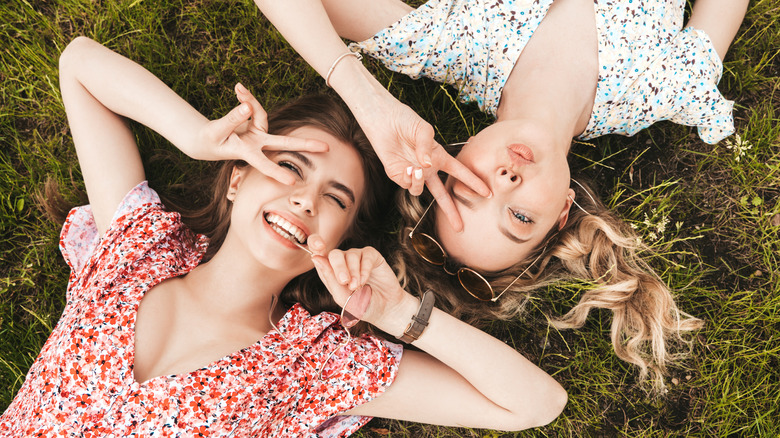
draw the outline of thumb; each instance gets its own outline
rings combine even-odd
[[[242,103],[221,118],[214,121],[213,120],[211,129],[213,138],[222,140],[226,139],[242,124],[249,120],[252,113],[250,105],[247,103]]]
[[[307,238],[306,242],[305,242],[309,249],[314,255],[325,256],[326,247],[322,238],[317,234],[312,234]]]

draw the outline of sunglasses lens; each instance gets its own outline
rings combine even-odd
[[[412,244],[417,253],[427,261],[432,264],[437,265],[444,265],[445,254],[440,245],[431,237],[423,233],[414,233],[411,238]]]
[[[341,324],[345,329],[349,329],[357,324],[365,313],[370,303],[372,295],[372,289],[370,285],[365,285],[359,289],[358,289],[351,294],[344,306],[341,313]]]
[[[486,279],[475,271],[467,268],[463,268],[458,271],[458,279],[466,291],[479,300],[488,301],[492,300],[493,296],[493,289]]]

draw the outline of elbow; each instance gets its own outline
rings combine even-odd
[[[62,78],[75,75],[74,70],[79,64],[87,47],[96,43],[88,37],[80,36],[72,40],[61,53],[59,59],[59,69],[61,81]]]
[[[550,379],[552,384],[546,385],[544,389],[536,393],[534,397],[521,409],[515,415],[516,422],[505,429],[505,430],[514,432],[527,429],[542,427],[551,423],[561,415],[568,401],[568,395],[565,389],[554,380]]]
[[[551,423],[552,422],[561,415],[568,401],[568,395],[565,389],[559,384],[555,382],[547,393],[543,403],[539,403],[541,408],[534,419],[535,424],[530,427],[541,427]]]

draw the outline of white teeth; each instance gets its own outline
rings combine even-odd
[[[278,215],[272,213],[268,213],[265,218],[268,223],[272,225],[272,229],[287,239],[294,239],[303,244],[306,241],[307,237],[306,233],[302,230],[285,219]]]

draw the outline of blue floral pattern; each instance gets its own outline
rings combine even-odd
[[[732,102],[725,99],[716,88],[722,73],[722,64],[709,38],[703,31],[691,28],[682,29],[685,0],[594,0],[597,27],[599,76],[593,110],[587,127],[579,138],[588,139],[610,133],[631,135],[657,121],[666,120],[697,127],[701,138],[708,143],[715,143],[733,133]],[[495,115],[504,85],[523,49],[548,11],[553,0],[431,0],[370,39],[350,45],[351,50],[360,50],[382,61],[386,67],[414,78],[424,77],[454,85],[463,101],[476,103],[483,111]]]

